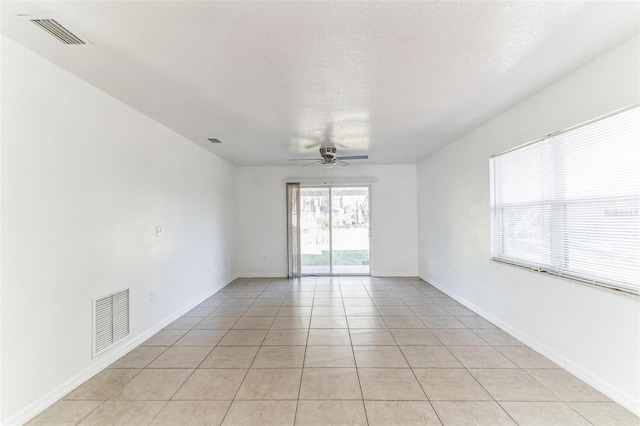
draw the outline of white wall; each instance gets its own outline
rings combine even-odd
[[[126,287],[131,288],[131,336],[111,353],[121,351],[216,290],[235,275],[235,168],[206,151],[8,39],[2,37],[2,207],[1,212],[2,252],[2,326],[2,420],[11,423],[24,421],[109,362],[109,354],[91,360],[92,298]],[[165,237],[155,238],[155,226],[164,226]],[[149,290],[157,291],[157,301],[149,302]]]
[[[336,167],[329,169],[318,167],[304,168],[300,166],[282,167],[242,167],[238,168],[238,232],[238,271],[240,276],[287,276],[286,199],[285,178],[334,177],[341,178],[374,177],[378,180],[372,183],[371,205],[372,237],[372,276],[417,276],[417,246],[416,165],[357,165],[353,164],[347,167]]]
[[[582,68],[424,160],[418,165],[419,275],[478,310],[628,408],[640,413],[640,311],[638,298],[618,294],[496,263],[490,261],[489,156],[640,101],[639,41],[636,37]]]

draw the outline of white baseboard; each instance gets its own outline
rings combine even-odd
[[[239,273],[238,276],[240,278],[287,278],[287,274],[285,273]]]
[[[196,299],[195,301],[185,306],[159,323],[134,338],[125,338],[125,340],[116,344],[114,348],[100,356],[88,367],[61,384],[13,415],[2,422],[2,426],[11,426],[22,425],[33,418],[89,379],[103,370],[133,349],[135,348],[172,322],[236,279],[238,275],[234,275],[218,285],[214,291],[210,291]]]
[[[378,273],[377,270],[375,274],[371,274],[372,277],[389,278],[416,278],[419,276],[414,273],[391,272]]]
[[[627,409],[640,417],[640,405],[637,400],[589,371],[560,354],[555,350],[532,338],[523,333],[478,307],[450,290],[441,284],[423,275],[418,276],[425,281],[500,328],[512,336],[538,352],[586,383]]]
[[[287,278],[287,274],[277,273],[239,273],[237,278]],[[419,276],[415,274],[410,274],[399,272],[387,272],[382,274],[376,273],[369,274],[371,277],[392,278],[415,278]],[[349,275],[343,275],[348,277]]]

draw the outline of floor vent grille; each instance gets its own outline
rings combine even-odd
[[[94,300],[94,333],[93,356],[96,356],[108,349],[111,345],[129,335],[129,288],[128,289]]]

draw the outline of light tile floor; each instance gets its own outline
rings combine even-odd
[[[418,278],[312,277],[299,280],[275,279],[239,279],[222,289],[32,420],[29,425],[322,425],[563,425],[640,425],[640,419],[531,349]]]

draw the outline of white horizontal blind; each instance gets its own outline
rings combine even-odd
[[[640,288],[640,108],[634,107],[494,157],[492,161],[493,178],[492,199],[492,255],[495,259],[530,267],[634,293]]]

